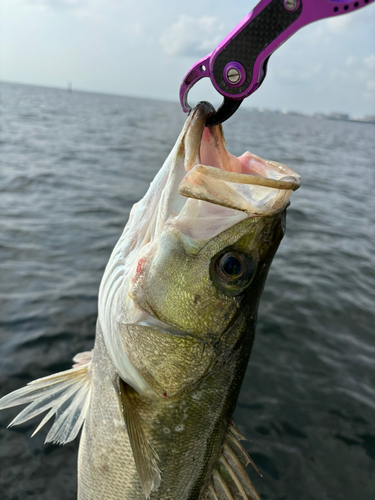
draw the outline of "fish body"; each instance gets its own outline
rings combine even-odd
[[[99,311],[95,344],[92,354],[77,355],[73,369],[34,382],[0,400],[0,409],[24,403],[31,403],[11,424],[17,424],[49,409],[37,430],[53,415],[57,417],[46,440],[63,443],[72,440],[83,426],[78,461],[78,500],[141,500],[231,500],[259,498],[245,470],[250,459],[238,441],[243,438],[231,420],[253,343],[258,305],[271,262],[284,233],[286,207],[292,189],[296,189],[300,182],[299,176],[283,165],[265,161],[248,153],[237,159],[227,152],[220,127],[205,128],[205,122],[212,108],[203,102],[191,113],[172,152],[143,199],[133,207],[128,223],[106,267],[99,293]]]

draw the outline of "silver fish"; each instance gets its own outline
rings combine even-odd
[[[34,381],[0,400],[0,409],[22,404],[29,404],[9,425],[20,424],[48,410],[35,433],[55,414],[55,420],[45,441],[63,444],[74,439],[82,428],[78,461],[78,500],[209,500],[260,499],[246,472],[246,466],[252,461],[239,442],[243,437],[231,420],[253,343],[258,304],[272,259],[284,234],[285,211],[292,191],[300,186],[300,177],[291,169],[278,163],[264,160],[248,152],[237,159],[226,150],[221,127],[205,128],[206,117],[214,110],[206,103],[201,103],[191,113],[172,151],[142,200],[133,207],[127,224],[109,260],[100,286],[99,307],[95,345],[93,351],[77,355],[72,369]]]

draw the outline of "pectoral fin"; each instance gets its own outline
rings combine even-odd
[[[55,421],[48,434],[45,441],[60,444],[64,444],[73,440],[77,435],[84,422],[89,408],[91,395],[91,377],[90,373],[91,353],[80,353],[73,359],[76,363],[72,369],[32,381],[28,385],[9,394],[0,399],[0,410],[27,403],[29,404],[8,426],[18,425],[44,412],[49,410],[32,435],[39,431],[52,416],[56,415]]]
[[[120,378],[120,391],[122,410],[136,467],[141,481],[142,489],[147,500],[150,496],[151,492],[158,489],[161,480],[160,471],[157,465],[158,456],[147,440],[139,416],[134,408],[128,392],[130,387]]]

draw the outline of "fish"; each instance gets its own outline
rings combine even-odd
[[[258,305],[271,263],[285,231],[285,216],[291,193],[299,187],[302,178],[293,170],[277,162],[265,160],[249,152],[237,158],[227,150],[221,125],[206,128],[206,120],[215,109],[208,103],[202,101],[190,113],[174,147],[143,198],[133,206],[126,226],[110,257],[100,285],[95,343],[93,350],[75,355],[72,369],[38,379],[0,399],[0,409],[28,404],[9,425],[18,425],[46,412],[33,435],[55,416],[45,442],[63,444],[73,440],[81,432],[78,456],[78,500],[259,500],[259,496],[246,470],[247,464],[254,464],[241,443],[244,438],[232,419],[254,339]]]

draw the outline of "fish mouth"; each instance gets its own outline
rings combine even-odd
[[[266,215],[281,211],[288,205],[290,196],[301,184],[301,177],[290,168],[278,162],[263,159],[256,155],[249,152],[237,157],[228,152],[225,145],[225,141],[221,125],[210,127],[205,126],[207,118],[214,110],[210,104],[204,102],[198,104],[191,113],[185,128],[185,134],[181,141],[184,147],[179,150],[184,154],[184,164],[186,173],[178,188],[178,193],[182,196],[204,201],[225,207],[245,212],[250,215]]]

